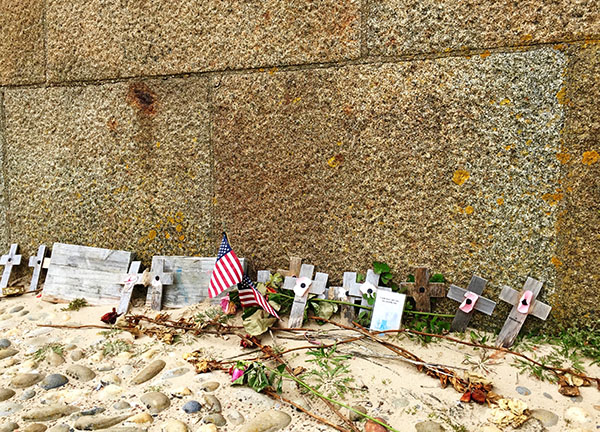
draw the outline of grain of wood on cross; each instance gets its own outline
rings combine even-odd
[[[127,313],[129,306],[134,287],[137,285],[142,284],[143,273],[139,273],[141,262],[139,261],[133,261],[130,265],[128,273],[124,276],[120,283],[124,285],[122,290],[121,297],[117,310],[117,314],[123,314]]]
[[[17,255],[18,247],[17,243],[11,245],[9,253],[0,257],[0,265],[4,265],[4,269],[0,283],[0,290],[1,290],[7,287],[9,282],[12,270],[14,266],[18,266],[21,262],[22,255]]]
[[[466,330],[468,324],[475,310],[491,315],[496,305],[493,301],[481,296],[487,282],[488,281],[474,274],[466,290],[451,284],[447,297],[461,303],[456,313],[451,326],[452,331],[462,332]]]
[[[165,272],[165,258],[159,258],[157,259],[153,259],[151,272],[150,273],[150,287],[147,294],[146,306],[152,307],[150,308],[158,311],[162,309],[163,288],[164,285],[173,285],[173,273]]]
[[[536,300],[539,294],[543,285],[541,281],[528,277],[520,293],[510,287],[504,286],[499,298],[513,306],[505,323],[499,334],[495,345],[507,348],[512,346],[528,316],[532,315],[542,320],[546,320],[552,308],[548,305]]]
[[[431,312],[431,297],[438,298],[446,296],[445,283],[434,283],[430,282],[430,270],[426,267],[418,267],[414,269],[414,274],[415,282],[402,282],[401,286],[405,287],[407,296],[411,297],[415,300],[416,306],[416,310],[422,312]]]
[[[278,269],[277,272],[284,277],[298,277],[300,273],[302,264],[302,258],[295,256],[290,256],[290,265],[288,270]]]
[[[47,251],[47,247],[44,245],[39,245],[38,251],[36,255],[29,258],[28,266],[33,268],[32,277],[30,283],[29,292],[33,292],[37,290],[43,269],[47,269],[49,265],[49,258],[46,258]]]
[[[298,277],[287,276],[284,281],[283,288],[289,290],[293,290],[295,295],[288,324],[288,328],[297,328],[302,326],[305,308],[309,294],[316,294],[319,298],[324,298],[328,278],[327,274],[317,272],[313,280],[314,265],[302,264]]]

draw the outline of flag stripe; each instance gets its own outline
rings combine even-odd
[[[229,244],[226,234],[223,232],[223,236],[209,284],[209,297],[212,298],[218,295],[225,290],[234,285],[242,281],[243,275],[243,269],[239,260]]]

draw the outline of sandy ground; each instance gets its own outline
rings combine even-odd
[[[200,429],[206,411],[188,415],[180,408],[191,399],[202,402],[202,383],[215,381],[221,384],[213,393],[220,401],[226,418],[236,409],[248,422],[259,413],[271,408],[282,410],[292,416],[292,421],[285,431],[328,431],[332,429],[287,406],[247,388],[230,386],[230,376],[223,372],[196,374],[192,366],[184,360],[184,354],[201,349],[218,360],[243,353],[236,336],[219,337],[210,335],[199,337],[185,336],[177,345],[168,345],[146,336],[135,339],[126,331],[113,336],[133,343],[132,352],[113,356],[103,356],[97,349],[107,342],[100,329],[53,329],[38,326],[45,323],[70,325],[85,324],[102,324],[99,317],[109,311],[109,307],[87,307],[77,311],[62,311],[63,305],[48,304],[31,295],[0,300],[0,338],[7,338],[19,352],[14,356],[0,361],[0,387],[11,388],[10,381],[16,374],[34,372],[43,374],[62,373],[73,361],[69,355],[77,348],[85,350],[85,357],[76,362],[94,369],[96,377],[86,383],[71,378],[65,386],[52,390],[44,390],[37,385],[30,387],[36,394],[29,400],[20,400],[26,389],[14,389],[17,395],[4,402],[0,402],[0,425],[16,421],[22,430],[28,423],[22,420],[23,413],[55,402],[66,402],[83,409],[98,407],[107,408],[102,415],[113,416],[121,413],[112,407],[117,400],[127,401],[136,413],[147,411],[139,397],[147,391],[161,391],[170,397],[172,406],[153,416],[153,422],[135,425],[151,431],[160,431],[169,419],[178,419],[186,423],[192,432]],[[385,418],[393,427],[401,431],[414,431],[416,423],[431,420],[443,426],[445,430],[494,431],[489,420],[491,410],[486,406],[459,403],[460,395],[451,388],[442,389],[438,381],[418,372],[414,365],[386,357],[391,353],[373,343],[360,343],[341,346],[337,349],[343,353],[361,353],[372,357],[355,357],[348,361],[355,381],[348,386],[363,390],[351,391],[343,402],[365,406],[369,415]],[[544,409],[559,415],[558,424],[543,429],[537,421],[525,425],[523,430],[574,431],[600,431],[600,391],[592,387],[581,388],[581,398],[574,399],[560,395],[555,384],[540,381],[526,374],[520,375],[510,356],[485,365],[490,370],[486,375],[494,384],[496,393],[524,401],[530,409]],[[403,337],[396,342],[429,362],[469,369],[481,374],[485,372],[475,366],[462,364],[467,354],[477,359],[482,351],[444,341],[423,346],[419,342]],[[65,364],[52,367],[46,360],[36,361],[33,354],[49,343],[58,343],[70,348],[64,352]],[[287,383],[283,395],[333,421],[335,417],[317,401],[299,393],[295,386]],[[162,359],[168,364],[154,379],[136,386],[129,384],[131,377],[154,359]],[[289,334],[275,332],[274,337],[268,334],[262,336],[263,344],[276,344],[284,349],[307,344],[307,340],[291,340]],[[293,366],[311,367],[305,354],[299,352],[287,358]],[[587,413],[584,422],[568,421],[567,411],[574,407]],[[169,311],[173,317],[193,315],[205,306],[198,305],[190,310]],[[72,426],[76,417],[68,416],[58,420],[43,423],[49,427],[65,423]],[[123,383],[101,388],[101,382],[116,374]],[[165,374],[177,368],[186,368],[185,374],[165,380]],[[351,333],[332,328],[314,326],[321,331],[330,329],[331,333],[346,336]],[[600,367],[586,365],[588,375],[600,376]],[[229,422],[218,431],[237,431],[240,427]],[[6,414],[4,409],[11,404],[23,406],[20,410]],[[531,390],[531,395],[522,395],[517,392],[517,385]],[[18,306],[24,306],[22,311],[8,313]],[[142,308],[136,308],[135,313],[150,312]],[[180,396],[186,387],[191,395]],[[541,346],[537,350],[544,351],[550,348]],[[359,422],[360,431],[365,427]]]

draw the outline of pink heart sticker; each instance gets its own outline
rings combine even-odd
[[[464,294],[465,300],[460,304],[459,309],[466,313],[470,313],[473,309],[479,297],[478,295],[470,291],[468,291]]]
[[[528,290],[524,292],[519,301],[517,308],[520,313],[526,314],[530,311],[531,304],[533,297],[533,292]]]

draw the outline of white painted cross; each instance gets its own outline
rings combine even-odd
[[[315,294],[320,298],[324,298],[328,278],[327,274],[317,272],[313,280],[314,265],[302,264],[299,274],[299,277],[287,276],[284,281],[283,288],[289,290],[293,290],[295,295],[288,324],[288,328],[300,328],[303,322],[305,308],[309,294]]]
[[[552,308],[548,305],[536,300],[536,299],[544,283],[529,277],[528,277],[520,293],[509,287],[503,285],[500,297],[501,300],[513,305],[513,307],[502,329],[499,334],[495,345],[507,348],[511,346],[514,342],[527,317],[531,315],[543,320],[546,320]]]
[[[48,269],[50,262],[50,258],[46,258],[47,248],[45,245],[39,245],[37,256],[30,256],[28,266],[33,267],[33,271],[32,278],[30,283],[29,292],[35,292],[38,288],[39,282],[41,275],[43,269]]]
[[[469,284],[467,290],[451,284],[447,297],[461,303],[452,322],[451,329],[453,331],[461,332],[465,331],[470,320],[475,310],[491,315],[496,305],[493,301],[481,296],[487,282],[487,280],[475,275],[473,275]]]
[[[22,255],[17,255],[18,244],[12,244],[10,248],[9,254],[0,257],[0,265],[4,265],[4,269],[0,283],[0,291],[8,286],[9,281],[13,266],[18,266],[21,262]]]
[[[150,307],[154,310],[161,310],[163,293],[163,285],[169,285],[173,284],[173,273],[168,272],[164,272],[165,259],[155,257],[153,260],[153,264],[157,264],[155,269],[154,267],[150,273],[150,288],[148,291],[146,302],[146,306]]]
[[[143,273],[138,273],[141,265],[141,261],[132,261],[127,274],[123,276],[120,284],[124,284],[121,293],[121,298],[117,310],[117,312],[119,315],[127,313],[135,285],[143,284]]]

